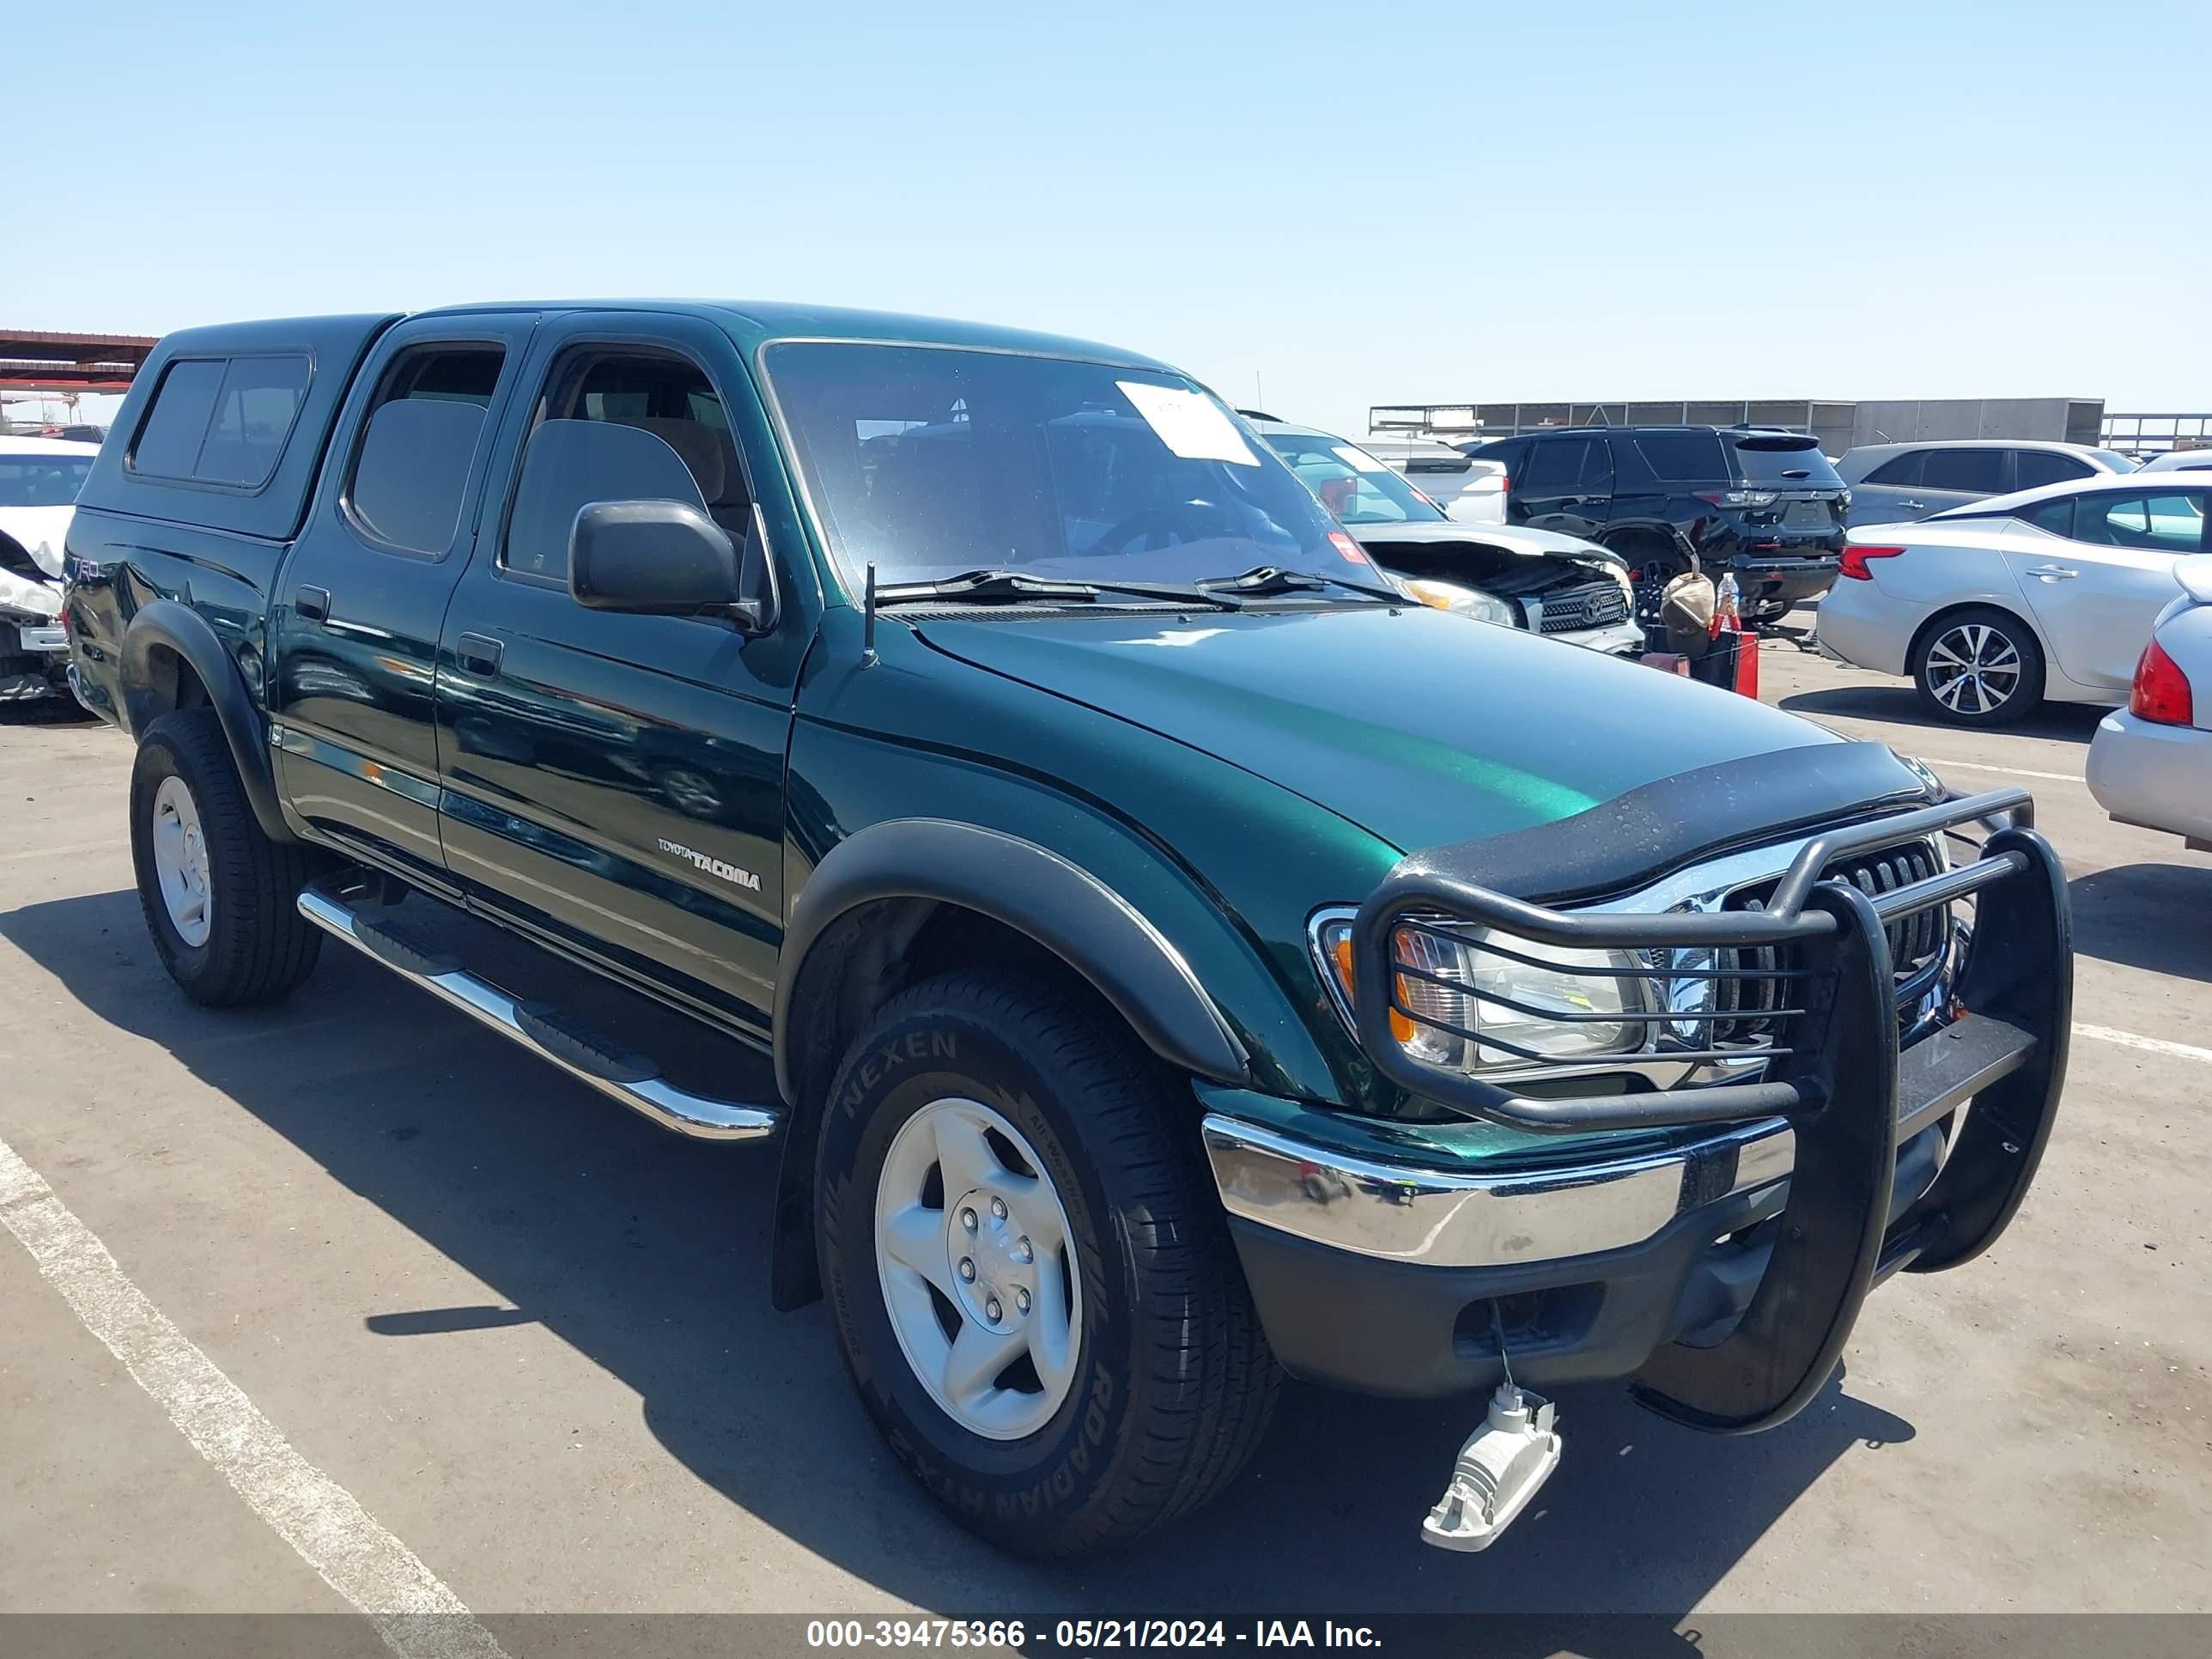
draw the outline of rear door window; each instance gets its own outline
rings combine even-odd
[[[1610,445],[1603,437],[1594,437],[1587,441],[1577,486],[1585,495],[1610,495],[1613,487],[1613,471]]]
[[[2081,459],[2059,453],[2037,450],[2012,451],[2014,468],[2014,489],[2024,489],[2088,477],[2096,471]]]
[[[2205,496],[2193,492],[2148,493],[2098,494],[2077,498],[2073,532],[2074,539],[2090,544],[2168,553],[2190,554],[2200,551],[2204,541]]]
[[[2063,497],[2023,511],[2018,514],[2024,521],[2059,536],[2070,536],[2075,504],[2074,497]]]
[[[1996,448],[1978,447],[1953,447],[1928,450],[1920,484],[1926,488],[1994,495],[2002,489],[2005,451]]]
[[[501,347],[472,344],[428,347],[403,353],[388,371],[368,419],[343,499],[358,527],[386,547],[430,556],[442,556],[454,542],[475,454],[505,356]]]
[[[1632,440],[1638,453],[1658,480],[1670,483],[1713,483],[1728,481],[1729,475],[1718,436],[1709,433],[1646,434]]]
[[[1538,495],[1565,493],[1576,488],[1582,471],[1584,453],[1589,447],[1585,440],[1553,438],[1535,442],[1522,484],[1524,493]]]
[[[1920,483],[1927,451],[1913,451],[1889,459],[1869,473],[1863,482],[1874,485],[1913,486]]]

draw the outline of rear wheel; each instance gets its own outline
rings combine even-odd
[[[833,1085],[822,1131],[817,1246],[842,1345],[863,1401],[900,1462],[962,1522],[1010,1551],[1045,1557],[1122,1545],[1207,1499],[1236,1476],[1264,1431],[1279,1381],[1198,1149],[1195,1120],[1175,1115],[1162,1072],[1108,1017],[1071,994],[992,976],[954,974],[902,993],[851,1048]]]
[[[1941,720],[1966,726],[1995,726],[2020,719],[2037,707],[2042,699],[2045,673],[2042,653],[2032,630],[2018,618],[1997,609],[1984,607],[1960,611],[1942,618],[1924,631],[1914,646],[1911,666],[1923,705]]]
[[[131,799],[132,852],[142,909],[164,967],[189,996],[213,1006],[274,1001],[289,992],[313,970],[322,934],[296,912],[295,898],[311,873],[310,852],[301,845],[271,842],[255,820],[215,711],[198,707],[163,714],[146,729],[134,763]]]

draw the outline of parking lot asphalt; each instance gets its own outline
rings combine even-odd
[[[1081,1603],[1100,1613],[1528,1610],[2212,1611],[2212,859],[2106,818],[2080,781],[2095,713],[2066,708],[1996,734],[1923,722],[1908,688],[1769,641],[1761,659],[1767,702],[1920,756],[1960,790],[2026,781],[2071,877],[2080,953],[2071,1082],[2042,1177],[2016,1224],[1989,1255],[1959,1272],[1897,1279],[1870,1299],[1838,1382],[1784,1430],[1743,1440],[1704,1437],[1643,1414],[1612,1386],[1563,1391],[1564,1464],[1533,1511],[1490,1553],[1451,1557],[1417,1538],[1477,1406],[1371,1402],[1293,1386],[1255,1468],[1224,1500],[1121,1558],[1053,1568],[1008,1560],[953,1528],[892,1467],[847,1384],[822,1308],[776,1315],[764,1288],[772,1154],[668,1137],[350,954],[329,950],[313,979],[283,1008],[223,1014],[193,1006],[164,977],[138,914],[124,820],[129,744],[96,724],[0,724],[0,1611],[338,1611],[346,1606],[301,1518],[358,1505],[345,1570],[419,1577],[477,1612],[923,1609],[965,1618]],[[759,1062],[711,1045],[690,1062],[758,1087]]]

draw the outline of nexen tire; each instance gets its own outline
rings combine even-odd
[[[953,975],[914,988],[896,999],[852,1048],[832,1085],[822,1122],[817,1218],[823,1280],[848,1364],[864,1403],[902,1466],[963,1524],[1012,1552],[1044,1557],[1121,1546],[1211,1498],[1240,1470],[1262,1435],[1279,1382],[1199,1151],[1194,1103],[1175,1113],[1170,1079],[1109,1015],[1070,995],[980,975]],[[963,1425],[931,1395],[902,1348],[878,1272],[876,1203],[888,1153],[908,1120],[945,1099],[974,1101],[1005,1120],[1032,1149],[1065,1213],[1080,1291],[1075,1381],[1049,1420],[1019,1439],[994,1439]]]

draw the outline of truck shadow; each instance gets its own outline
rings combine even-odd
[[[1030,1617],[1055,1610],[1208,1615],[1309,1608],[1328,1612],[1687,1613],[1814,1481],[1844,1455],[1911,1439],[1911,1425],[1832,1385],[1795,1424],[1752,1439],[1709,1438],[1640,1413],[1614,1386],[1570,1389],[1561,1401],[1567,1455],[1537,1506],[1480,1559],[1455,1559],[1420,1545],[1417,1533],[1479,1402],[1380,1403],[1292,1385],[1256,1464],[1223,1501],[1120,1558],[1042,1567],[1005,1558],[949,1525],[890,1461],[848,1386],[823,1310],[776,1315],[764,1288],[774,1153],[685,1142],[632,1116],[358,958],[335,948],[285,1008],[221,1014],[191,1006],[166,981],[144,933],[134,892],[122,890],[28,906],[0,916],[0,934],[51,969],[90,1015],[167,1049],[198,1077],[503,1297],[513,1307],[361,1307],[365,1328],[394,1341],[536,1320],[637,1392],[649,1426],[673,1457],[734,1504],[886,1593],[945,1613]],[[730,1045],[714,1045],[724,1088],[768,1087],[764,1062]],[[1682,1652],[1662,1631],[1629,1648]]]
[[[1925,713],[1910,681],[1901,680],[1883,684],[1844,686],[1802,691],[1778,699],[1778,708],[1814,720],[1833,717],[1853,718],[1923,727],[1933,732],[1957,734],[1962,742],[1981,735],[1978,731],[1936,719]],[[2107,708],[2081,704],[2045,703],[2031,715],[1994,729],[2000,734],[2070,742],[2087,745]]]

